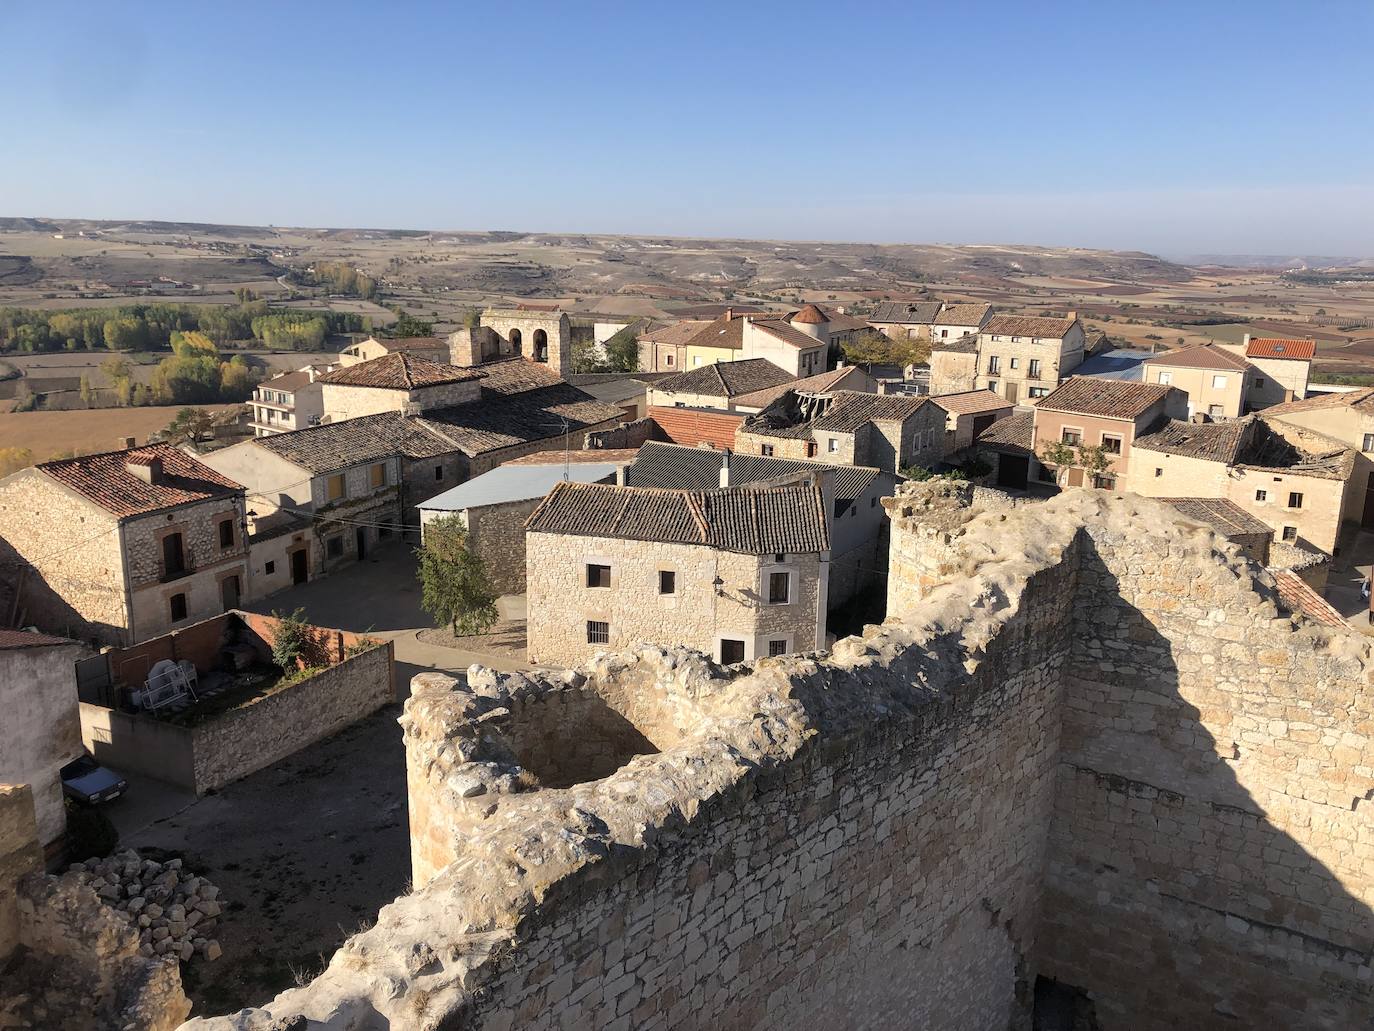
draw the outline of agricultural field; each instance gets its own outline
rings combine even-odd
[[[135,437],[141,444],[150,435],[165,429],[180,409],[175,406],[123,408],[65,411],[0,412],[0,448],[17,448],[31,451],[35,462],[70,453],[91,453],[121,448],[124,437]],[[213,414],[233,410],[242,406],[230,404],[197,406]]]

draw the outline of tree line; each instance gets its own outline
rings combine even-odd
[[[0,352],[22,353],[87,350],[136,351],[170,350],[175,333],[198,332],[219,347],[234,341],[260,340],[268,347],[308,350],[319,349],[329,334],[370,331],[370,319],[355,313],[270,309],[267,302],[246,295],[237,305],[139,304],[109,308],[50,310],[0,307]]]

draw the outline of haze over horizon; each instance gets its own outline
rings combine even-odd
[[[255,2],[236,5],[229,16],[190,5],[144,3],[118,9],[68,2],[0,14],[23,99],[5,111],[10,160],[0,171],[0,215],[407,229],[500,228],[532,232],[875,242],[1027,243],[1147,251],[1171,257],[1202,255],[1374,255],[1374,134],[1374,97],[1361,80],[1374,6],[1251,4],[1231,12],[1164,3],[1133,11],[1072,2],[1047,10],[993,2],[960,7],[862,5],[842,12],[817,4],[653,10],[602,4],[463,11],[423,2],[384,12],[356,3],[284,8]]]

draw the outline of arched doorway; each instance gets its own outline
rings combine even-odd
[[[520,330],[514,328],[510,330],[509,337],[513,354],[522,354],[522,336]]]
[[[546,363],[549,359],[548,352],[547,334],[545,330],[541,329],[535,329],[533,336],[533,356],[535,360]]]

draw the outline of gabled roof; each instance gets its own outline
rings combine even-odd
[[[1309,361],[1313,359],[1317,343],[1310,339],[1278,338],[1252,338],[1247,345],[1246,358],[1258,358],[1304,360]]]
[[[0,650],[16,650],[20,649],[62,646],[81,646],[79,642],[64,638],[33,632],[16,629],[0,628]]]
[[[458,444],[426,426],[419,420],[407,417],[398,412],[384,412],[257,438],[250,442],[312,473],[326,473],[364,463],[381,461],[394,456],[414,459],[438,456],[460,450]]]
[[[835,500],[851,502],[863,496],[879,477],[893,475],[873,467],[851,466],[804,460],[790,460],[652,441],[643,445],[636,460],[626,468],[625,482],[627,486],[665,489],[706,490],[719,487],[722,464],[728,460],[732,485],[737,486],[774,480],[799,473],[822,472],[831,476]]]
[[[1217,423],[1195,423],[1170,420],[1149,432],[1136,437],[1133,448],[1233,464],[1237,462],[1242,447],[1249,432],[1250,419],[1234,419]]]
[[[1015,408],[1014,404],[992,391],[985,389],[981,389],[941,395],[930,395],[928,399],[951,414],[979,414],[1004,409]]]
[[[1229,539],[1239,536],[1260,534],[1272,536],[1272,528],[1228,499],[1216,498],[1160,498],[1161,501],[1169,505],[1187,518],[1210,525],[1217,533]]]
[[[824,346],[824,341],[809,335],[797,329],[785,320],[751,320],[753,329],[765,332],[799,349],[810,349]]]
[[[448,338],[432,336],[416,337],[380,338],[373,336],[368,341],[381,345],[388,353],[398,353],[418,351],[448,350]]]
[[[1299,613],[1323,625],[1338,627],[1347,625],[1341,614],[1295,573],[1285,569],[1271,571],[1275,580],[1280,602],[1291,613]]]
[[[815,553],[829,549],[828,527],[822,493],[818,486],[747,487],[700,491],[657,490],[609,485],[564,482],[557,485],[526,521],[526,531],[657,542],[700,545],[742,554]]]
[[[741,313],[732,317],[722,316],[706,324],[693,336],[687,342],[688,346],[719,348],[738,350],[743,348],[744,317]]]
[[[43,463],[35,468],[121,519],[141,515],[184,504],[242,493],[244,487],[170,444],[160,443],[142,447]],[[127,465],[149,466],[153,460],[160,460],[162,472],[158,482],[149,483],[128,471]]]
[[[1304,399],[1287,402],[1263,409],[1266,416],[1272,416],[1299,412],[1349,407],[1367,414],[1374,414],[1374,387],[1362,387],[1348,391],[1313,394]]]
[[[325,384],[369,387],[410,391],[419,388],[471,381],[486,378],[484,371],[436,362],[422,356],[401,350],[320,376],[317,381]]]
[[[483,397],[502,397],[526,391],[554,386],[565,383],[557,371],[545,364],[523,356],[517,356],[489,362],[473,368],[478,369],[485,375],[480,387]]]
[[[789,390],[793,390],[823,393],[835,389],[845,380],[863,372],[856,366],[844,366],[824,373],[787,382],[736,396],[733,400],[736,406],[765,408]]]
[[[885,302],[878,304],[869,318],[869,323],[929,325],[933,323],[940,312],[942,305],[940,301],[919,301],[915,302]]]
[[[620,407],[599,401],[567,383],[557,379],[556,384],[499,397],[485,397],[480,401],[429,410],[412,419],[471,457],[504,448],[540,440],[562,438],[565,418],[568,432],[575,433],[595,425],[623,420],[624,416]]]
[[[843,330],[850,330],[870,328],[871,324],[868,320],[847,314],[832,306],[818,303],[814,305],[823,315],[832,328]]]
[[[1245,358],[1223,348],[1212,345],[1203,344],[1179,349],[1152,356],[1146,360],[1146,364],[1185,368],[1195,368],[1214,369],[1224,371],[1243,370],[1250,367]]]
[[[1172,388],[1167,385],[1108,379],[1073,376],[1046,396],[1035,402],[1035,408],[1093,416],[1122,419],[1134,419],[1165,399]]]
[[[962,303],[946,305],[933,320],[933,325],[980,325],[991,310],[991,303]]]
[[[727,398],[794,381],[795,377],[765,359],[757,358],[730,362],[720,362],[696,368],[661,379],[654,384],[654,390],[676,393],[688,393]]]
[[[879,395],[848,391],[837,391],[827,413],[813,422],[813,427],[818,430],[850,432],[869,422],[904,421],[930,402],[930,398],[904,395]]]
[[[684,320],[665,326],[653,327],[639,334],[637,340],[676,346],[684,345],[711,323],[698,320]]]
[[[1034,417],[1032,412],[1014,414],[998,420],[977,436],[976,443],[1002,453],[1017,455],[1034,455]]]
[[[1040,316],[994,315],[979,332],[989,334],[1060,339],[1066,335],[1077,321],[1076,319]]]
[[[284,374],[262,382],[258,384],[258,388],[291,393],[312,382],[309,372],[301,370]]]
[[[931,348],[932,354],[942,352],[976,354],[978,350],[978,342],[977,337],[971,334],[967,334],[956,339],[950,340],[939,340],[934,342]]]

